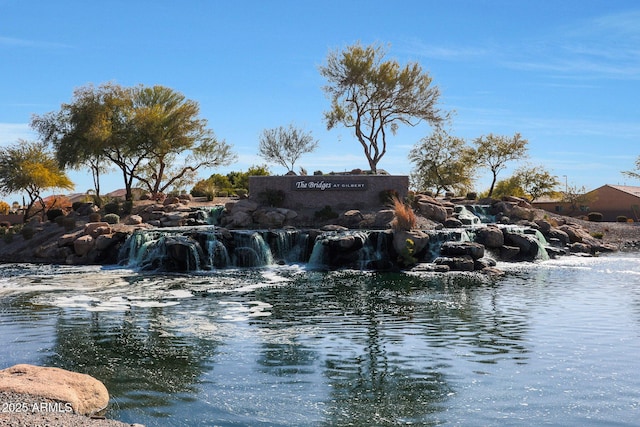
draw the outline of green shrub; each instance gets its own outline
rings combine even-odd
[[[597,239],[602,239],[604,237],[604,233],[602,232],[593,232],[592,231],[591,236]]]
[[[104,222],[106,222],[109,224],[115,224],[119,223],[120,219],[120,218],[117,214],[111,213],[109,214],[107,214],[102,218]]]
[[[317,170],[313,172],[314,177],[315,176],[319,176],[323,175],[323,172],[321,170]]]
[[[128,200],[124,202],[123,201],[122,210],[122,214],[125,215],[130,215],[133,209],[133,202],[132,200]]]
[[[243,188],[240,188],[235,190],[236,195],[241,198],[245,197],[248,193],[248,190]]]
[[[57,208],[53,209],[49,209],[51,210],[47,211],[47,219],[52,222],[54,222],[57,217],[64,215],[63,211],[61,209]]]
[[[224,190],[222,191],[218,191],[217,193],[217,197],[228,197],[229,193],[229,192]]]
[[[88,218],[89,220],[89,222],[97,222],[101,221],[101,217],[100,213],[96,212],[92,212],[94,213],[89,214]]]
[[[617,216],[616,221],[619,222],[628,222],[628,218],[626,216],[620,215],[621,216]]]
[[[588,221],[595,222],[601,222],[603,218],[603,214],[598,212],[590,212],[588,215]]]
[[[476,200],[478,196],[477,193],[478,192],[468,192],[466,196],[466,199],[469,200]]]
[[[325,207],[315,212],[314,215],[317,219],[324,220],[326,220],[336,218],[339,216],[338,213],[334,212],[331,207],[332,206],[326,205]]]
[[[107,203],[104,207],[105,214],[118,214],[120,208],[118,200]]]

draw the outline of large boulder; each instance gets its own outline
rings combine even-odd
[[[89,235],[84,235],[77,238],[73,243],[74,251],[76,255],[81,256],[88,254],[93,248],[95,243],[95,239]]]
[[[488,226],[481,228],[476,231],[476,241],[481,244],[485,246],[486,248],[495,249],[502,247],[504,244],[504,235],[502,231],[499,227],[492,225],[488,225]]]
[[[427,246],[429,242],[429,235],[419,230],[414,230],[406,231],[396,230],[393,235],[393,247],[397,254],[401,254],[405,248],[407,244],[407,238],[414,242],[413,253],[415,255],[420,254]]]
[[[75,413],[83,415],[93,415],[105,409],[109,401],[109,394],[103,383],[88,375],[50,367],[42,367],[25,364],[20,364],[0,371],[0,391],[10,393],[27,394],[70,404]]]
[[[357,227],[364,218],[363,214],[358,210],[349,210],[342,213],[337,220],[338,224],[346,227],[351,228]]]
[[[431,220],[442,223],[446,220],[448,215],[447,208],[435,199],[427,196],[421,196],[416,203],[418,207],[420,214],[424,217]]]
[[[483,245],[479,243],[471,242],[448,241],[444,243],[441,247],[441,254],[444,256],[456,257],[461,256],[470,256],[473,260],[477,260],[484,257],[485,249]]]

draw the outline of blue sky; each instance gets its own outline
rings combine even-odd
[[[164,84],[200,103],[201,113],[218,137],[233,145],[240,159],[230,166],[201,173],[202,178],[265,163],[256,153],[261,130],[291,123],[312,133],[319,142],[318,150],[301,158],[296,166],[325,172],[369,168],[361,148],[348,128],[326,129],[322,114],[329,106],[318,69],[329,52],[357,42],[388,44],[388,56],[401,62],[418,61],[441,89],[441,108],[455,111],[450,133],[468,140],[487,134],[513,135],[516,131],[529,140],[530,164],[540,164],[571,186],[593,189],[606,183],[640,185],[620,173],[632,169],[640,150],[640,2],[633,0],[547,0],[351,1],[347,0],[299,1],[194,1],[75,1],[0,0],[0,146],[37,137],[27,126],[32,115],[56,110],[71,99],[74,88],[111,81],[125,86]],[[412,128],[402,128],[389,142],[389,150],[378,166],[394,174],[408,174],[412,167],[407,158],[409,150],[432,130],[424,123]],[[71,172],[78,193],[92,187],[91,177],[86,173]],[[103,192],[122,188],[121,177],[114,175],[102,181]],[[489,173],[481,170],[476,183],[477,191],[488,189]],[[275,174],[287,172],[280,166],[270,167]],[[506,178],[516,163],[498,177]]]

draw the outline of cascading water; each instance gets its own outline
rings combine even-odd
[[[279,230],[229,230],[214,226],[198,226],[155,229],[151,230],[138,230],[131,236],[121,252],[120,263],[143,270],[174,271],[205,271],[226,268],[262,267],[277,264],[302,263],[313,269],[330,269],[343,268],[380,270],[393,269],[398,256],[393,247],[393,232],[389,230],[360,230],[328,231],[287,229]],[[515,258],[523,260],[548,260],[546,239],[538,230],[520,226],[499,226],[505,237],[505,244],[520,248]],[[478,229],[483,229],[485,224],[444,230],[423,230],[429,237],[428,245],[416,257],[422,262],[432,262],[441,256],[441,248],[444,242],[473,242]]]

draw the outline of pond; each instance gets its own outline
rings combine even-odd
[[[417,425],[421,426],[592,425],[636,425],[640,416],[640,377],[638,373],[640,348],[640,253],[619,253],[593,258],[571,256],[545,262],[498,264],[507,274],[498,278],[462,273],[375,273],[349,270],[325,272],[307,270],[302,264],[245,269],[224,269],[192,274],[144,274],[131,269],[17,264],[0,266],[0,369],[20,363],[54,366],[89,374],[103,381],[112,395],[107,417],[150,426],[324,426]]]

